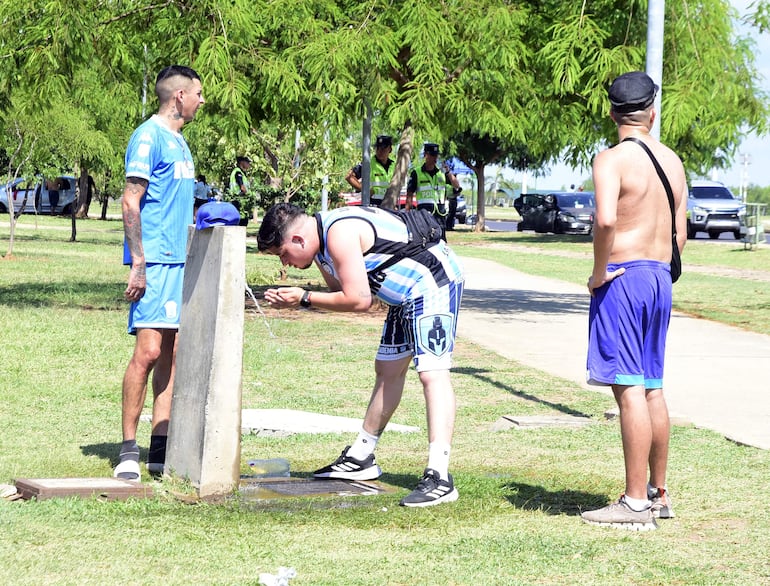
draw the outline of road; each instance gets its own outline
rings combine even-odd
[[[487,229],[494,231],[511,232],[516,232],[518,222],[511,220],[486,220],[486,225]],[[735,241],[734,236],[730,233],[726,232],[721,234],[718,240],[723,241]],[[710,240],[709,236],[703,232],[696,233],[695,239],[700,240]],[[766,232],[766,242],[770,244],[770,232]]]

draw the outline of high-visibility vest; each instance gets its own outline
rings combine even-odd
[[[415,170],[417,177],[417,185],[415,195],[417,205],[432,205],[437,206],[445,203],[447,199],[447,185],[445,175],[440,169],[433,175],[431,175],[421,166]]]
[[[239,195],[241,192],[240,187],[237,183],[236,178],[236,174],[240,172],[242,176],[242,183],[246,190],[246,192],[249,192],[250,185],[249,181],[247,177],[241,168],[236,166],[231,173],[229,185],[229,190],[232,195]]]
[[[379,204],[384,199],[386,191],[389,186],[396,166],[390,158],[387,170],[380,161],[375,157],[370,166],[370,186],[372,191],[371,200]]]

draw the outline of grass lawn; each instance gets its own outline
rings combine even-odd
[[[764,490],[770,477],[770,452],[731,444],[713,431],[677,426],[672,431],[670,482],[677,518],[661,521],[659,531],[639,534],[584,525],[578,513],[616,498],[623,488],[623,465],[618,423],[602,417],[612,399],[505,359],[460,339],[453,379],[459,402],[451,469],[461,496],[456,503],[419,511],[396,506],[399,498],[413,488],[427,458],[424,405],[418,378],[411,372],[394,422],[421,427],[417,434],[386,433],[376,455],[394,492],[374,497],[305,498],[253,503],[237,495],[223,503],[191,504],[175,497],[179,488],[174,482],[145,480],[154,490],[153,498],[116,503],[94,500],[0,501],[0,584],[198,584],[257,585],[259,575],[288,565],[297,569],[291,585],[408,585],[428,582],[447,585],[604,584],[770,584],[770,516]],[[125,332],[126,306],[122,299],[127,271],[121,264],[121,222],[79,221],[79,242],[70,244],[67,219],[39,218],[37,229],[27,223],[18,228],[14,259],[0,260],[0,399],[0,484],[19,478],[110,476],[120,444],[120,384],[134,341]],[[362,315],[266,310],[268,324],[253,311],[247,312],[244,342],[243,408],[291,408],[352,417],[363,416],[373,378],[372,361],[383,317],[381,309]],[[689,243],[684,257],[685,273],[674,290],[679,302],[700,303],[702,312],[744,313],[750,323],[768,323],[767,282],[723,274],[731,269],[751,275],[770,271],[767,250],[740,253],[714,243]],[[463,231],[449,235],[459,253],[488,257],[522,270],[584,283],[591,264],[588,241],[529,235],[474,234]],[[334,459],[355,434],[327,434],[269,438],[245,435],[242,446],[242,473],[249,458],[288,458],[294,476],[303,476]],[[526,429],[491,433],[490,428],[503,414],[585,414],[595,422],[584,429]],[[246,269],[256,290],[278,274],[277,259],[258,255],[250,243]],[[289,270],[289,282],[319,287],[318,272]],[[139,440],[145,458],[150,424],[140,423]],[[0,246],[5,249],[8,233],[6,218],[0,217]],[[754,303],[739,304],[753,286],[758,291]]]

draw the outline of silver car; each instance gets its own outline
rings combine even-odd
[[[706,232],[712,240],[718,238],[722,232],[731,232],[735,239],[740,239],[745,232],[745,220],[746,206],[739,199],[735,198],[731,191],[723,184],[718,182],[696,180],[691,183],[687,205],[687,232],[688,238],[694,238],[697,232]]]
[[[13,208],[16,213],[24,206],[22,212],[27,213],[56,214],[70,214],[76,197],[76,179],[72,176],[65,175],[46,180],[40,177],[30,178],[18,178],[10,182],[0,182],[0,213],[8,213],[11,206],[9,201],[13,203]],[[52,196],[52,191],[58,192],[58,199]],[[52,207],[52,198],[56,205]]]

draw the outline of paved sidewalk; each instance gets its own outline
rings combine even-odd
[[[589,296],[586,288],[554,279],[531,276],[490,261],[462,257],[466,272],[466,285],[457,334],[508,358],[577,383],[585,388],[611,394],[609,388],[590,386],[585,383],[585,366]],[[770,336],[751,333],[731,326],[674,313],[672,317],[667,346],[664,388],[672,417],[684,418],[699,427],[715,430],[735,442],[770,450],[770,394],[766,382],[770,374]]]

